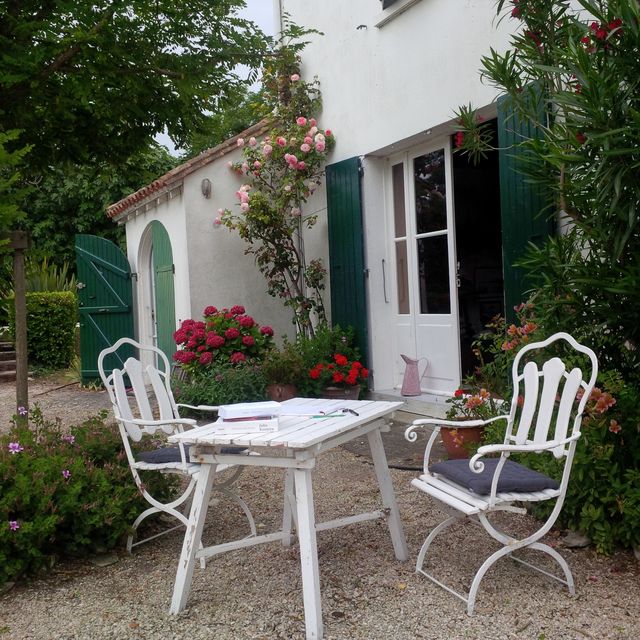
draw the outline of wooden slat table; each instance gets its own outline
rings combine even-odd
[[[287,546],[291,544],[294,521],[299,543],[306,631],[307,639],[323,638],[323,629],[316,532],[379,518],[386,518],[396,557],[403,562],[409,556],[380,433],[389,429],[388,418],[403,402],[326,400],[296,398],[282,403],[283,414],[290,412],[297,415],[281,415],[279,431],[271,433],[221,433],[215,422],[169,438],[173,443],[181,442],[191,445],[191,460],[202,465],[195,491],[178,567],[170,612],[176,614],[186,607],[196,560],[231,550],[277,540]],[[213,481],[217,465],[228,464],[286,469],[282,530],[275,532],[199,549]],[[311,473],[318,455],[335,447],[366,435],[369,443],[382,501],[382,510],[343,517],[328,522],[316,523],[315,518]],[[246,447],[255,455],[220,453],[220,447],[230,445]],[[335,417],[317,418],[319,403],[328,414],[345,407],[359,414],[345,413]]]

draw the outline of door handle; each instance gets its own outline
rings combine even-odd
[[[385,270],[386,262],[384,258],[383,258],[381,262],[382,264],[382,273],[383,289],[384,301],[385,303],[389,303],[388,296],[387,297],[386,278],[386,268]]]

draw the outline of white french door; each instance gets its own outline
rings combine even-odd
[[[450,144],[447,138],[439,144],[414,149],[407,153],[390,159],[391,227],[391,255],[395,263],[395,353],[396,384],[401,384],[404,367],[400,354],[429,360],[421,385],[423,393],[451,392],[460,385],[460,361],[453,209],[452,173]],[[425,363],[424,359],[420,364],[421,374]]]

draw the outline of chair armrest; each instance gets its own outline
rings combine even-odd
[[[219,406],[207,405],[200,405],[194,406],[196,405],[183,404],[179,403],[175,406],[182,407],[202,411],[206,411],[211,412],[219,410]]]
[[[553,440],[542,443],[535,443],[531,442],[520,445],[498,444],[492,445],[484,445],[478,448],[477,452],[470,460],[469,465],[470,469],[476,473],[481,473],[484,468],[484,464],[479,460],[487,454],[494,453],[531,452],[540,452],[554,449],[560,446],[568,444],[576,440],[582,435],[578,432],[569,437],[561,440]]]
[[[434,418],[420,419],[414,420],[410,426],[405,431],[405,437],[409,442],[414,442],[418,439],[414,429],[429,425],[435,426],[437,431],[443,426],[450,427],[456,429],[463,429],[485,425],[501,419],[508,419],[509,415],[501,415],[485,420],[469,420],[459,421]]]
[[[197,421],[193,419],[181,418],[177,418],[161,420],[126,419],[116,416],[116,420],[120,422],[134,424],[138,426],[159,427],[171,424],[179,424],[194,427],[197,423]]]

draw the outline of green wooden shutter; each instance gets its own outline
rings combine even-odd
[[[512,320],[514,316],[513,307],[524,300],[526,291],[534,285],[522,269],[513,265],[522,256],[529,242],[540,244],[554,232],[554,223],[543,210],[548,203],[548,198],[540,186],[530,183],[522,172],[519,165],[526,151],[515,146],[523,140],[539,135],[532,121],[523,121],[516,116],[510,106],[509,96],[503,96],[497,100],[500,186],[502,229],[503,263],[505,298],[505,313],[508,320]]]
[[[353,326],[355,329],[356,343],[365,361],[368,355],[368,349],[364,255],[364,243],[362,217],[361,182],[361,170],[359,158],[355,157],[326,166],[326,179],[330,264],[329,268],[331,292],[331,318],[334,325],[338,324],[342,327]]]
[[[158,220],[151,223],[152,231],[154,279],[155,297],[156,330],[157,334],[156,341],[158,346],[170,360],[177,349],[173,337],[176,327],[175,317],[174,268],[170,238],[164,226]]]
[[[96,362],[100,351],[116,342],[119,338],[126,337],[133,338],[132,288],[129,264],[125,255],[115,244],[106,239],[91,235],[77,234],[75,240],[77,267],[80,331],[81,378],[84,384],[100,378]],[[111,356],[105,362],[105,368],[109,371],[115,366],[121,366],[126,358],[133,355],[133,351],[124,349],[120,354]]]

